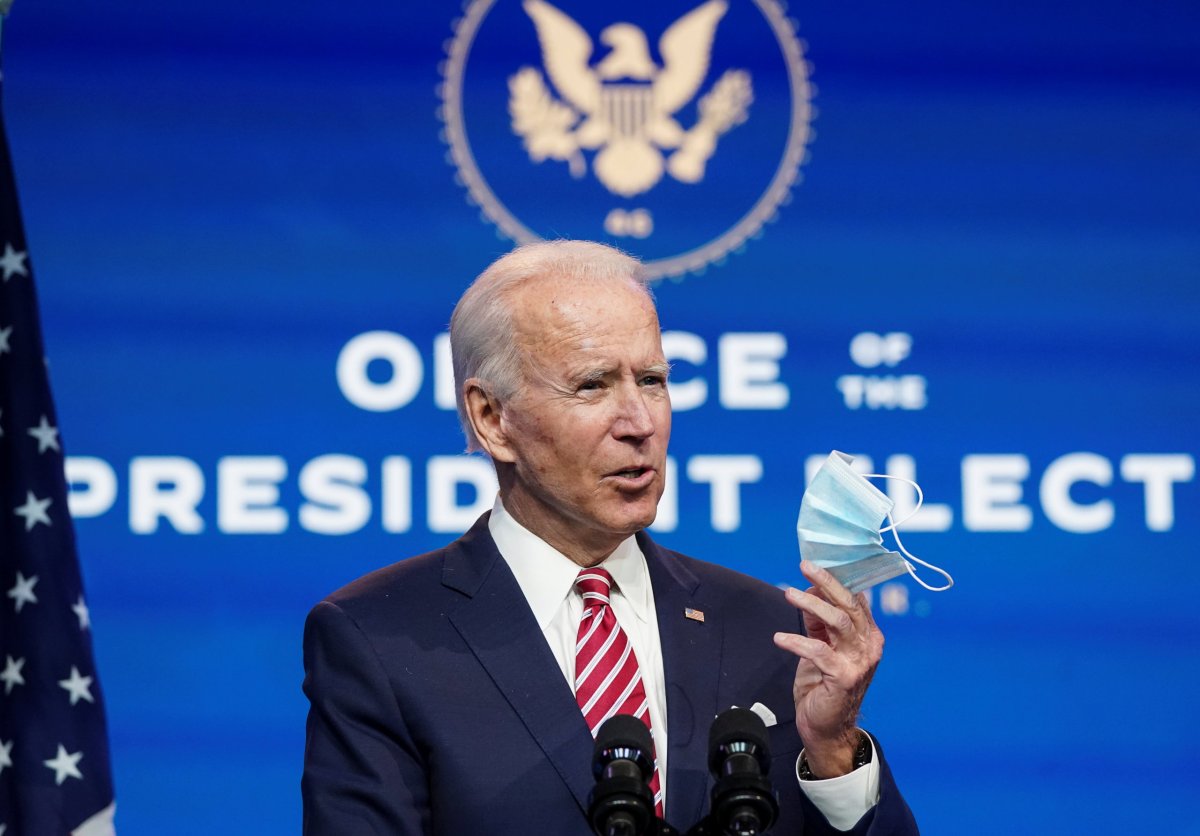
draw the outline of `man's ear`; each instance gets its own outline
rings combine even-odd
[[[514,462],[516,453],[511,447],[503,412],[503,404],[490,390],[485,382],[477,378],[471,378],[463,383],[463,395],[467,417],[481,446],[495,462]]]

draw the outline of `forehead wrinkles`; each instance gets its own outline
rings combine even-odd
[[[519,301],[514,317],[514,329],[517,342],[526,357],[545,355],[556,348],[571,348],[592,340],[594,325],[581,309],[579,301],[551,296],[530,294]]]
[[[535,378],[569,371],[561,366],[575,353],[610,348],[618,350],[631,347],[638,336],[647,332],[658,335],[657,315],[651,301],[636,289],[620,282],[578,283],[553,277],[533,281],[515,291],[510,301],[515,341],[520,348],[523,369]]]

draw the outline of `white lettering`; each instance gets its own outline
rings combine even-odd
[[[414,461],[399,455],[382,458],[377,493],[372,490],[371,463],[345,454],[327,454],[297,465],[299,502],[291,509],[280,500],[291,466],[280,456],[229,456],[217,460],[212,502],[216,528],[223,533],[281,533],[288,530],[292,513],[302,529],[323,534],[349,534],[366,528],[378,506],[382,531],[405,534],[414,527],[414,491],[425,490],[427,532],[456,533],[465,530],[493,501],[497,487],[491,464],[484,458],[453,455],[434,456],[425,461],[426,484],[414,482]],[[1143,484],[1145,525],[1151,531],[1169,531],[1176,525],[1176,485],[1195,480],[1195,457],[1185,453],[1129,454],[1117,461],[1089,451],[1062,454],[1038,474],[1032,474],[1028,456],[1021,454],[966,454],[961,463],[961,515],[966,532],[1026,531],[1032,527],[1035,508],[1040,507],[1049,522],[1063,531],[1094,534],[1112,527],[1125,493],[1110,492],[1117,469],[1126,482]],[[205,474],[194,460],[177,456],[135,457],[128,464],[128,491],[123,489],[111,464],[100,457],[74,456],[65,461],[70,513],[79,520],[105,515],[127,492],[129,529],[136,534],[157,533],[165,520],[166,529],[188,534],[202,533],[212,521],[201,517],[201,503],[207,491]],[[744,485],[762,481],[765,468],[762,458],[754,454],[696,455],[686,460],[666,459],[663,493],[651,531],[672,532],[680,528],[680,479],[709,486],[709,521],[713,531],[733,532],[742,526],[741,499]],[[951,504],[928,501],[914,514],[915,492],[907,483],[891,480],[875,484],[893,500],[893,520],[904,520],[902,531],[949,531],[959,511]],[[885,475],[919,481],[914,456],[894,453],[886,458]],[[801,475],[806,487],[828,457],[822,453],[804,457]],[[877,472],[871,456],[855,455],[851,467],[861,474]],[[1030,478],[1038,478],[1038,505],[1024,496]],[[1080,489],[1080,482],[1097,486]]]
[[[118,488],[115,470],[101,458],[72,456],[65,459],[65,477],[69,487],[68,500],[69,513],[76,518],[98,517],[111,509],[116,499]]]
[[[440,533],[460,533],[470,528],[478,516],[492,507],[498,489],[494,469],[490,462],[482,457],[461,455],[457,456],[434,456],[429,459],[427,465],[428,498],[427,521],[430,531]],[[465,504],[458,503],[459,485],[473,489],[475,499]]]
[[[1153,531],[1170,531],[1174,524],[1174,508],[1173,485],[1178,482],[1189,482],[1195,477],[1195,462],[1192,456],[1187,454],[1130,454],[1123,457],[1120,463],[1121,478],[1128,482],[1140,482],[1144,484],[1145,504],[1145,521],[1147,528]]]
[[[662,334],[663,351],[668,362],[678,359],[697,366],[707,362],[707,348],[703,339],[695,334],[682,331],[667,331]],[[707,380],[698,376],[686,381],[680,381],[672,378],[669,384],[669,388],[672,410],[677,413],[697,408],[706,402],[708,394]]]
[[[412,470],[410,460],[402,456],[388,456],[382,462],[382,522],[384,530],[393,533],[403,533],[411,530],[412,520]]]
[[[678,469],[675,460],[671,457],[667,457],[664,476],[664,491],[658,503],[655,521],[649,526],[650,530],[657,532],[671,532],[676,530],[678,523]]]
[[[328,454],[310,460],[299,472],[299,485],[301,493],[307,501],[301,505],[298,514],[299,523],[306,530],[321,534],[340,535],[360,530],[371,517],[371,500],[362,487],[367,477],[367,467],[362,459],[346,455]]]
[[[718,345],[720,383],[719,388],[719,401],[726,409],[755,409],[774,410],[787,408],[790,395],[787,385],[780,381],[779,360],[786,355],[787,348],[785,334],[765,331],[764,333],[728,333],[721,336]]]
[[[895,521],[905,520],[901,529],[906,532],[942,532],[950,529],[954,515],[949,505],[925,501],[915,513],[917,493],[913,487],[899,479],[905,479],[918,483],[915,461],[911,455],[895,454],[888,457],[886,461],[886,474],[899,478],[886,480],[886,492],[894,504],[892,515]]]
[[[963,522],[968,531],[1026,531],[1032,525],[1032,510],[1027,506],[1019,503],[1023,495],[1022,481],[1028,477],[1030,469],[1028,457],[1018,454],[979,454],[965,456],[961,464],[963,497]]]
[[[841,393],[846,407],[850,409],[858,409],[864,406],[870,410],[889,409],[921,410],[927,406],[926,379],[921,375],[881,376],[843,375],[837,379],[836,386]]]
[[[740,504],[740,486],[745,483],[758,482],[763,476],[763,466],[760,458],[752,455],[714,455],[692,457],[687,463],[687,475],[692,482],[708,482],[711,486],[710,518],[713,529],[719,532],[731,532],[737,530],[741,523]]]
[[[1114,517],[1114,505],[1109,499],[1103,499],[1086,505],[1075,502],[1070,495],[1071,487],[1078,482],[1087,481],[1103,487],[1110,485],[1113,477],[1112,465],[1108,459],[1092,453],[1081,452],[1063,455],[1050,464],[1043,473],[1039,491],[1042,509],[1049,520],[1063,530],[1078,533],[1091,533],[1111,527]]]
[[[892,367],[896,366],[911,354],[912,338],[907,332],[893,332],[883,335],[872,332],[863,332],[858,334],[851,340],[849,348],[851,359],[859,366],[865,368],[874,368],[882,364]]]
[[[865,391],[864,377],[860,375],[843,375],[837,379],[835,385],[842,394],[845,405],[850,409],[859,409],[863,403]]]
[[[226,533],[280,533],[287,529],[288,513],[277,506],[279,495],[278,483],[287,476],[287,463],[283,458],[276,456],[227,456],[217,462],[218,504],[217,520],[219,529]]]
[[[129,514],[130,529],[136,534],[150,534],[157,530],[159,517],[165,518],[179,533],[196,534],[204,530],[204,522],[195,509],[204,495],[205,483],[203,474],[195,462],[183,457],[135,457],[130,461]]]
[[[336,366],[336,377],[343,395],[352,403],[365,410],[379,412],[398,410],[410,403],[419,390],[423,379],[423,366],[420,355],[411,341],[397,333],[385,331],[371,331],[356,336],[345,345],[339,354]],[[391,366],[391,377],[386,381],[377,383],[368,376],[368,366],[375,361],[384,361]]]
[[[444,332],[436,336],[434,342],[434,396],[435,404],[438,408],[446,410],[456,410],[456,391],[453,368],[450,338],[448,333]]]

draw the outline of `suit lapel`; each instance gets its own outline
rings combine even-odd
[[[590,770],[591,735],[575,700],[516,581],[488,533],[486,514],[446,555],[442,582],[469,597],[447,616],[569,788],[582,810],[586,811],[588,795],[594,783]]]
[[[667,693],[667,717],[669,746],[667,788],[667,820],[682,823],[698,821],[706,810],[705,790],[709,780],[706,769],[708,731],[718,708],[716,700],[721,666],[721,649],[724,629],[715,606],[706,604],[699,579],[673,555],[658,546],[643,533],[638,535],[638,542],[647,559],[655,600]],[[688,609],[705,613],[703,622],[684,616]]]
[[[487,514],[446,553],[442,582],[467,598],[447,616],[573,794],[581,810],[586,812],[588,796],[594,784],[588,756],[594,743],[579,708],[516,581],[487,531]],[[667,821],[698,822],[706,807],[708,729],[717,711],[723,629],[714,603],[707,604],[698,578],[675,557],[641,533],[637,541],[647,559],[657,614],[666,688],[669,745]],[[707,614],[703,623],[684,616],[688,608]]]

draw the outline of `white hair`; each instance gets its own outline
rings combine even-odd
[[[450,336],[458,415],[466,438],[468,453],[482,449],[467,414],[463,388],[464,382],[473,377],[484,381],[494,397],[504,400],[516,395],[522,382],[522,352],[516,340],[511,299],[515,291],[530,280],[552,276],[568,279],[578,283],[624,282],[653,300],[641,263],[635,258],[607,245],[585,241],[557,240],[523,245],[496,260],[481,273],[459,299],[451,317]]]

